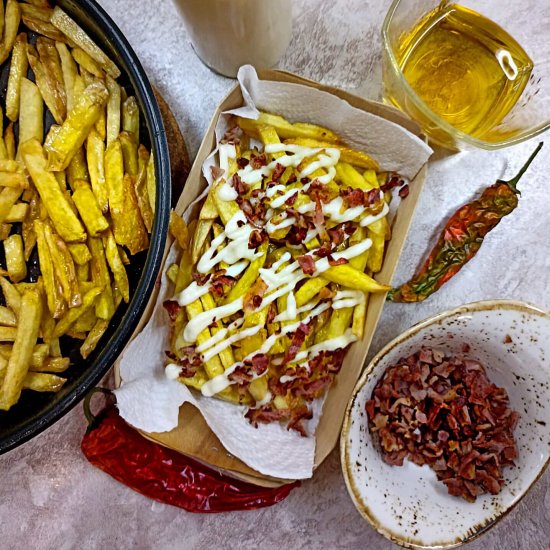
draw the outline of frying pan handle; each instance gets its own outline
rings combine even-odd
[[[114,402],[116,399],[113,392],[109,388],[96,387],[91,390],[86,396],[83,402],[83,408],[85,416],[88,422],[88,429],[91,429],[98,419],[101,414],[97,415],[93,415],[91,408],[91,401],[94,395],[100,393],[106,396],[106,398],[111,400]]]

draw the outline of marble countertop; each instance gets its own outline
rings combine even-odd
[[[78,447],[87,425],[80,406],[34,440],[0,458],[0,548],[80,549],[103,548],[364,548],[379,550],[395,547],[359,517],[345,489],[337,450],[319,467],[314,476],[279,505],[258,511],[218,515],[195,515],[148,500],[116,482],[86,462]],[[545,147],[521,186],[522,194],[519,208],[491,233],[478,256],[438,294],[421,305],[387,305],[372,345],[372,353],[412,324],[435,313],[466,302],[494,298],[509,298],[527,301],[549,310],[550,247],[547,227],[550,202],[546,167],[550,165],[550,146]],[[151,79],[172,107],[193,157],[197,150],[213,110],[234,81],[213,74],[196,58],[174,6],[169,0],[100,0],[136,51]],[[291,44],[279,67],[377,99],[381,89],[379,28],[391,0],[294,0],[295,22]],[[445,217],[495,179],[513,173],[535,144],[527,143],[497,153],[480,151],[450,155],[436,152],[430,164],[430,172],[395,279],[401,282],[411,275]],[[550,539],[550,471],[546,473],[529,494],[493,529],[469,546],[470,550],[544,549]],[[526,0],[521,8],[534,10],[546,0]]]

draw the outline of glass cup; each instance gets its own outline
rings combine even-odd
[[[550,28],[550,3],[537,1],[535,10],[520,8],[515,0],[467,0],[454,2],[437,0],[394,0],[385,19],[382,29],[384,97],[386,102],[394,104],[419,123],[430,140],[449,149],[460,150],[476,147],[490,150],[512,145],[537,135],[550,127],[550,43],[542,29]],[[415,90],[403,72],[407,61],[407,44],[411,44],[411,31],[426,17],[437,19],[442,10],[453,9],[457,4],[480,14],[495,23],[517,42],[533,63],[527,82],[519,98],[502,119],[480,133],[464,131],[434,112]],[[495,55],[508,79],[507,85],[515,85],[513,81],[519,75],[512,58],[504,46],[498,50],[499,41]],[[424,67],[418,67],[430,90],[436,90],[443,85],[437,77],[437,68],[432,72]],[[455,66],[457,74],[465,75],[456,56],[447,61]],[[489,120],[494,111],[489,108],[487,112],[479,111],[481,119]],[[484,96],[480,96],[472,110],[481,109]],[[466,86],[464,96],[472,90]],[[476,86],[477,82],[472,80],[471,85]],[[500,108],[497,102],[493,108]],[[422,82],[415,82],[422,87]]]
[[[241,65],[250,64],[258,68],[269,68],[276,64],[285,52],[291,39],[292,27],[291,0],[174,0],[183,20],[196,53],[205,64],[216,72],[229,77],[235,77]]]

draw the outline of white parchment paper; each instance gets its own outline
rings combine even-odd
[[[176,381],[167,379],[164,374],[165,352],[168,348],[169,329],[166,314],[162,306],[164,300],[171,298],[173,290],[167,278],[163,276],[157,304],[150,320],[143,330],[128,346],[120,362],[121,387],[115,391],[120,415],[132,425],[147,432],[165,432],[177,427],[179,408],[186,401],[198,408],[208,424],[229,452],[262,474],[289,479],[302,479],[312,477],[315,449],[315,431],[322,409],[322,399],[313,404],[313,417],[306,426],[309,436],[303,437],[277,423],[262,424],[256,429],[244,417],[247,408],[212,398],[206,398]],[[290,120],[321,124],[341,135],[348,145],[365,151],[377,160],[383,170],[394,171],[412,179],[433,152],[424,142],[398,125],[374,115],[352,107],[346,102],[328,93],[305,86],[283,82],[261,81],[252,67],[246,66],[239,71],[238,78],[245,102],[242,108],[222,114],[215,130],[219,142],[227,128],[228,114],[238,114],[243,117],[257,118],[259,109],[281,114]],[[216,161],[214,151],[203,164],[203,172],[210,185],[211,181],[210,168]],[[177,261],[177,249],[173,246],[166,260],[165,268]],[[191,206],[184,215],[189,219]]]

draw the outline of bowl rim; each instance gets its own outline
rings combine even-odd
[[[347,406],[340,438],[340,458],[342,471],[346,487],[351,499],[360,515],[380,534],[391,541],[403,547],[421,550],[446,549],[454,548],[470,542],[488,531],[498,523],[502,518],[506,517],[525,496],[542,476],[550,464],[550,454],[533,481],[523,491],[517,500],[488,523],[477,529],[463,540],[443,542],[433,545],[423,545],[405,540],[399,535],[384,527],[370,512],[359,497],[351,472],[349,450],[349,434],[351,427],[351,411],[354,406],[359,393],[376,367],[389,352],[407,340],[411,336],[418,333],[427,327],[454,316],[474,312],[494,310],[515,310],[545,318],[550,320],[550,312],[544,310],[526,302],[504,299],[494,299],[468,303],[442,312],[427,318],[413,325],[401,333],[385,345],[371,360],[365,368],[354,388],[352,397]]]
[[[492,142],[477,138],[455,127],[434,112],[421,98],[414,90],[405,77],[399,66],[389,34],[389,28],[392,22],[394,16],[402,0],[393,0],[384,19],[381,32],[383,54],[387,54],[391,66],[391,70],[399,81],[409,99],[412,100],[416,107],[435,124],[442,129],[454,139],[459,140],[471,146],[486,150],[495,150],[518,144],[535,137],[550,129],[550,119],[529,130],[525,130],[516,136],[498,141]]]
[[[30,440],[60,419],[80,402],[91,389],[95,387],[112,366],[116,358],[123,349],[138,323],[154,288],[162,262],[164,247],[168,232],[168,215],[171,203],[171,179],[168,143],[161,113],[150,82],[136,54],[123,33],[102,7],[94,0],[78,0],[78,7],[90,17],[101,30],[128,67],[127,75],[131,81],[135,94],[141,99],[142,111],[150,135],[151,149],[154,155],[156,178],[158,183],[156,193],[156,212],[146,259],[135,291],[120,322],[95,360],[81,376],[79,384],[41,415],[31,419],[22,427],[0,440],[0,455],[5,453]]]

